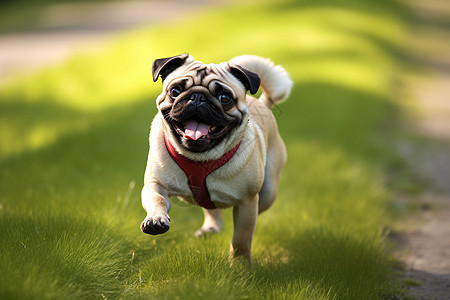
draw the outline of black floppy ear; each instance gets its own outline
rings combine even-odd
[[[184,64],[186,60],[189,56],[189,54],[181,54],[179,55],[167,58],[156,59],[153,63],[152,68],[153,77],[153,81],[156,82],[157,81],[159,76],[161,76],[162,80],[163,80],[172,72],[179,67]]]
[[[238,65],[230,65],[230,72],[238,79],[243,83],[245,87],[251,94],[255,94],[258,90],[260,85],[260,78],[257,74],[247,70]]]

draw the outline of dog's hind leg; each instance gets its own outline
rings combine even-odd
[[[269,149],[268,154],[267,163],[265,167],[265,176],[263,184],[259,192],[259,198],[258,213],[261,213],[269,208],[274,202],[277,196],[281,174],[282,169],[286,161],[286,153],[283,146],[283,151],[277,151]],[[271,156],[278,158],[276,159],[271,159]]]
[[[276,198],[278,189],[278,183],[276,182],[272,182],[272,179],[266,176],[262,187],[259,193],[258,214],[259,214],[271,207],[271,206],[274,202]]]
[[[195,232],[195,236],[200,237],[206,234],[211,233],[217,233],[221,231],[222,229],[222,217],[221,210],[219,209],[207,210],[209,209],[202,208],[204,215],[204,222],[201,228]]]

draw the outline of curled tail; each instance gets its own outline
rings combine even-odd
[[[272,108],[274,104],[281,103],[287,99],[291,91],[293,84],[293,82],[285,69],[278,65],[275,65],[271,60],[257,56],[249,55],[241,55],[243,56],[238,56],[230,60],[231,63],[238,65],[246,69],[259,75],[261,82],[261,87],[263,92],[259,100],[263,102],[267,107]]]

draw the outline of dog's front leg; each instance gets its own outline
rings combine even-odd
[[[231,244],[231,257],[234,258],[239,257],[243,257],[248,263],[252,264],[251,254],[251,250],[252,240],[256,224],[256,221],[258,213],[258,194],[253,199],[244,201],[239,205],[234,207],[233,210],[234,232]]]
[[[142,199],[142,204],[147,213],[147,216],[141,224],[141,228],[142,232],[153,235],[161,234],[167,232],[171,226],[169,225],[170,219],[168,213],[170,209],[170,202],[168,194],[166,190],[159,184],[155,182],[151,182],[144,185],[141,195]]]

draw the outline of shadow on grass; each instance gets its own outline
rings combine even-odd
[[[345,88],[335,85],[323,83],[310,83],[296,86],[294,92],[288,101],[280,107],[285,112],[278,119],[282,135],[288,144],[292,141],[304,141],[308,143],[314,143],[318,147],[336,147],[358,160],[362,160],[363,163],[369,163],[386,154],[386,141],[393,138],[399,117],[400,111],[396,104],[380,96]]]
[[[143,101],[136,105],[116,108],[93,114],[81,113],[57,106],[44,103],[22,104],[19,112],[9,115],[9,130],[20,133],[30,130],[33,125],[47,123],[56,128],[67,127],[67,131],[62,131],[47,145],[35,150],[30,150],[3,159],[1,163],[1,185],[3,193],[2,203],[5,210],[9,207],[27,210],[31,207],[37,208],[59,203],[58,207],[62,208],[77,209],[74,211],[95,210],[115,202],[119,191],[126,190],[131,181],[140,182],[144,170],[148,148],[148,132],[153,112],[153,101]],[[84,127],[74,132],[70,126],[78,120],[83,120]]]
[[[292,285],[313,285],[314,289],[322,292],[318,294],[328,295],[328,299],[380,299],[383,293],[390,289],[385,283],[390,279],[386,277],[390,268],[385,255],[370,238],[366,240],[357,240],[351,235],[334,228],[315,228],[301,229],[288,239],[281,238],[272,241],[289,254],[282,263],[276,260],[273,264],[269,263],[260,265],[256,271],[256,276],[262,285],[270,282],[278,291],[287,288]],[[365,274],[355,280],[355,274]],[[267,252],[265,257],[271,257]],[[282,236],[283,232],[278,232]]]
[[[0,263],[2,267],[2,272],[0,276],[2,284],[0,295],[1,299],[78,298],[100,298],[102,293],[106,296],[115,295],[122,291],[120,281],[126,265],[125,257],[127,246],[124,242],[124,238],[113,233],[111,229],[106,228],[95,220],[74,215],[53,213],[45,214],[21,215],[2,212],[0,216],[0,229],[2,233],[0,237]]]

